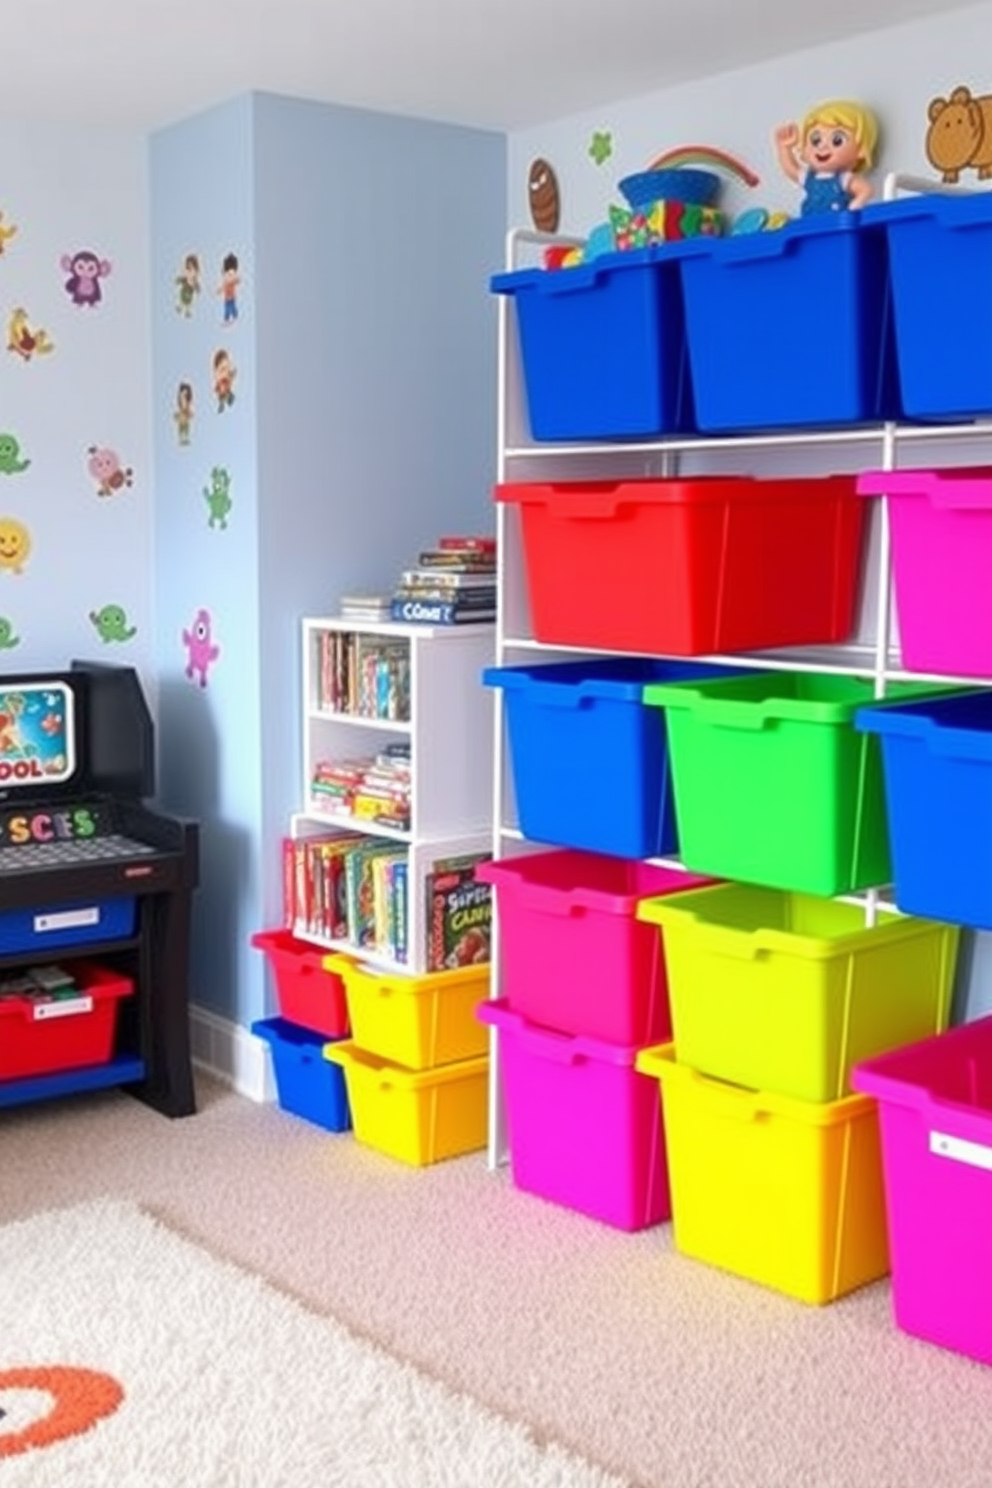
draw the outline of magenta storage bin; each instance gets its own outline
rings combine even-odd
[[[531,1022],[572,1034],[624,1045],[642,1045],[670,1039],[671,1023],[662,937],[655,928],[634,918],[638,900],[704,886],[712,880],[638,861],[574,850],[559,850],[488,862],[477,867],[476,877],[495,885],[500,937],[501,989],[509,1007]]]
[[[892,1291],[896,1322],[905,1332],[992,1365],[992,1017],[987,1017],[859,1064],[852,1073],[853,1088],[878,1099],[892,1273]]]
[[[992,677],[992,485],[992,467],[864,473],[857,479],[860,494],[887,496],[891,524],[894,580],[903,664],[907,670],[959,676]]]
[[[499,1056],[506,1107],[512,1175],[516,1187],[630,1232],[670,1219],[670,1196],[659,1082],[634,1070],[637,1049],[536,1027],[499,999],[480,1004],[478,1018],[499,1030]]]

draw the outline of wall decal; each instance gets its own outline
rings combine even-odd
[[[13,622],[7,617],[0,616],[0,650],[12,649],[21,644],[21,638],[15,634]]]
[[[926,134],[925,149],[929,163],[942,174],[943,183],[958,183],[962,170],[975,170],[980,180],[992,179],[992,95],[974,96],[967,86],[961,85],[953,89],[949,98],[935,97],[928,106],[929,127]]]
[[[528,179],[528,191],[531,215],[535,227],[539,232],[555,233],[558,229],[560,218],[560,199],[558,181],[553,167],[543,158],[537,158],[530,165]]]
[[[0,474],[17,475],[28,469],[31,463],[30,459],[22,459],[19,441],[16,436],[8,432],[1,432],[0,437]]]
[[[133,472],[131,468],[123,466],[119,454],[111,448],[90,446],[87,451],[87,471],[97,484],[96,494],[101,497],[107,497],[133,485]]]
[[[588,149],[589,156],[597,166],[601,166],[613,155],[613,140],[611,131],[594,131]]]
[[[49,354],[55,349],[54,344],[47,332],[39,327],[32,328],[28,312],[22,307],[17,307],[11,313],[8,321],[7,338],[7,349],[26,362],[32,361],[33,357]]]
[[[218,349],[214,355],[212,364],[214,393],[217,400],[217,412],[222,413],[225,408],[233,406],[235,399],[233,385],[237,375],[237,370],[230,358],[229,353],[223,349]]]
[[[105,643],[123,643],[133,638],[137,632],[136,627],[129,625],[125,609],[118,604],[107,604],[97,611],[91,611],[89,617],[100,639]]]
[[[178,442],[181,446],[188,446],[191,441],[191,429],[194,416],[193,395],[193,389],[190,383],[183,381],[178,384],[176,396],[176,404],[173,414],[173,419],[175,423]]]
[[[186,318],[191,318],[195,300],[201,291],[201,273],[199,257],[194,253],[189,253],[185,257],[181,271],[175,278],[175,285],[177,292],[176,311]]]
[[[233,503],[230,492],[231,486],[231,477],[229,471],[223,467],[215,466],[211,472],[211,485],[203,487],[203,493],[209,512],[208,526],[212,528],[218,525],[222,530],[228,527],[227,518],[232,508]]]
[[[0,257],[4,253],[7,243],[18,233],[18,228],[16,224],[5,222],[5,214],[0,210]]]
[[[64,287],[72,302],[79,307],[96,307],[102,301],[101,279],[105,279],[110,275],[112,266],[109,260],[103,259],[92,250],[84,249],[69,255],[63,255],[60,261],[62,271],[69,276]]]
[[[237,255],[232,252],[223,257],[221,280],[217,293],[222,297],[223,307],[223,321],[225,325],[237,320],[239,315],[238,300],[238,291],[240,284],[239,261]]]
[[[20,575],[23,571],[23,566],[29,556],[32,546],[30,532],[20,520],[9,516],[0,516],[0,569],[7,569],[12,573]]]
[[[220,647],[212,640],[212,619],[208,610],[201,608],[197,613],[189,630],[182,629],[182,642],[187,651],[186,677],[191,680],[198,679],[200,687],[206,687],[209,669],[217,660],[220,654]]]

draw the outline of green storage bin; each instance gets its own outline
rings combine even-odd
[[[854,730],[853,713],[875,695],[872,680],[833,675],[760,672],[712,682],[647,685],[643,702],[665,708],[682,863],[697,872],[792,891],[831,896],[889,883],[891,870],[880,751],[875,737]],[[889,684],[886,697],[893,702],[939,689],[930,684]]]

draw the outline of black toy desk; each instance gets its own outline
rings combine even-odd
[[[0,1108],[87,1090],[120,1086],[171,1118],[195,1112],[188,1025],[188,968],[192,896],[199,873],[198,826],[151,810],[141,799],[152,791],[154,765],[151,720],[134,670],[74,662],[70,673],[56,674],[72,682],[80,766],[59,790],[0,793],[0,973],[9,977],[33,962],[92,962],[115,969],[132,980],[135,994],[120,1001],[112,1058],[107,1063],[0,1081]],[[11,696],[20,678],[0,677],[0,696]]]

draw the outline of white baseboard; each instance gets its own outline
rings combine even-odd
[[[194,1004],[190,1009],[190,1033],[193,1064],[230,1086],[241,1095],[259,1103],[268,1103],[277,1099],[268,1046],[244,1027]]]

